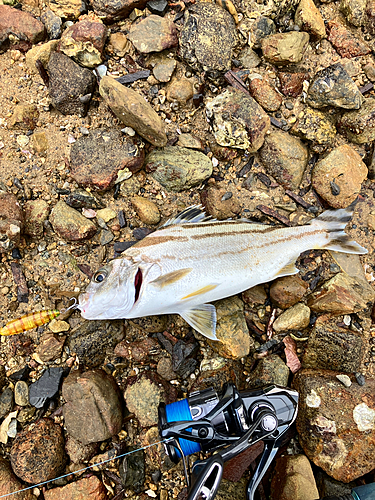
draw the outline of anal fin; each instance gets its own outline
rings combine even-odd
[[[211,304],[204,304],[179,312],[180,315],[190,326],[203,335],[212,340],[219,340],[216,336],[216,308]]]
[[[279,270],[279,271],[275,276],[275,278],[277,278],[285,276],[293,275],[299,272],[295,265],[295,260],[293,259],[293,260],[288,262],[284,267]]]

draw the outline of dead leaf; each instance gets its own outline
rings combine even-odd
[[[290,336],[286,336],[283,340],[285,347],[286,363],[289,368],[292,372],[293,374],[297,372],[301,367],[301,363],[297,355],[297,350],[296,343]]]

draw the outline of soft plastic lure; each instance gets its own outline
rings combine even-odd
[[[51,309],[32,313],[25,315],[17,319],[11,321],[4,326],[0,330],[0,335],[5,336],[18,334],[37,327],[45,324],[49,322],[60,315],[60,311],[55,309]]]

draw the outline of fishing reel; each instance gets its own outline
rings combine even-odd
[[[263,389],[239,392],[233,383],[226,383],[220,395],[212,388],[191,393],[186,399],[167,405],[162,402],[159,406],[159,432],[162,438],[169,440],[164,445],[167,454],[176,464],[182,457],[186,481],[189,489],[188,500],[212,500],[216,495],[223,473],[224,463],[236,456],[259,441],[264,441],[264,450],[256,470],[247,487],[247,500],[254,500],[255,490],[281,445],[283,437],[297,416],[298,392],[289,389],[273,385]],[[208,458],[194,462],[190,473],[188,456],[199,452],[207,453],[216,452]]]

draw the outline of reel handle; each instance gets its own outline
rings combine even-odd
[[[219,488],[223,473],[224,463],[220,455],[216,454],[211,456],[210,458],[202,461],[196,461],[192,468],[192,483],[190,491],[186,500],[201,500],[202,498],[205,500],[213,500]]]

